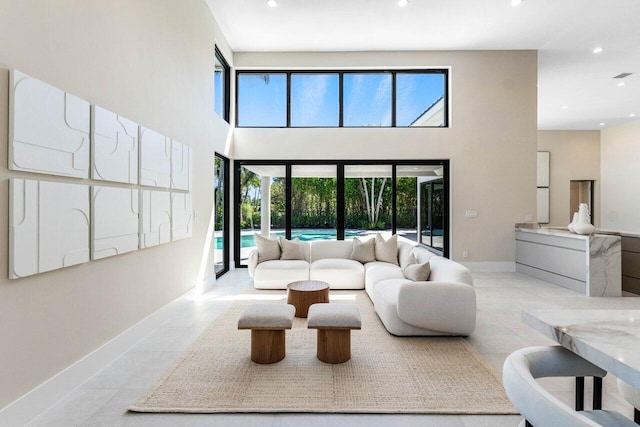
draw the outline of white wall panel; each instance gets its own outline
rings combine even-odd
[[[84,185],[17,179],[10,179],[10,278],[17,278],[78,264],[89,261],[89,187]]]
[[[94,106],[92,110],[92,160],[91,177],[95,179],[133,184],[138,184],[138,124],[101,107]]]
[[[172,221],[172,240],[184,239],[192,236],[193,220],[192,195],[189,193],[172,193],[171,195],[172,205],[172,213],[171,217]]]
[[[97,186],[92,186],[92,207],[91,214],[92,222],[92,259],[98,259],[133,251],[138,249],[139,241],[139,190],[135,189]]]
[[[140,127],[140,184],[149,186],[169,188],[171,179],[171,139],[159,133],[144,127]]]
[[[171,175],[171,188],[191,191],[192,169],[192,151],[191,147],[174,140],[172,140]]]
[[[141,216],[140,248],[145,248],[169,242],[171,238],[171,210],[170,193],[150,190],[140,190],[141,206],[140,212]]]
[[[82,178],[89,178],[90,127],[90,104],[86,101],[69,94],[64,91],[16,70],[10,72],[9,169]]]

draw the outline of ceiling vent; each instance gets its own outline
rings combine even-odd
[[[613,77],[615,79],[623,79],[634,73],[622,73]]]

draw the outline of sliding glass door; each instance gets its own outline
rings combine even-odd
[[[237,213],[236,238],[236,265],[247,266],[249,253],[255,246],[255,234],[259,234],[265,237],[274,238],[285,236],[286,192],[286,169],[285,165],[269,164],[260,164],[250,165],[240,165],[236,188],[236,199],[239,203],[239,208]]]
[[[229,159],[216,153],[214,163],[214,237],[215,241],[214,248],[215,272],[217,278],[229,270],[229,243],[230,245],[229,227]]]
[[[419,231],[420,238],[420,242],[437,250],[443,250],[445,246],[445,236],[447,231],[445,225],[446,220],[445,211],[446,196],[444,180],[440,177],[432,180],[424,179],[419,183],[420,187],[419,215],[420,221]]]
[[[337,204],[337,165],[333,165],[292,165],[291,172],[291,238],[298,238],[303,241],[323,239],[337,239]]]
[[[249,252],[255,247],[255,232],[270,237],[298,238],[304,241],[324,239],[341,239],[380,233],[386,237],[396,234],[402,239],[429,246],[437,253],[448,257],[448,184],[449,164],[447,160],[401,161],[287,161],[244,161],[238,160],[235,169],[236,218],[234,255],[237,267],[247,266]]]

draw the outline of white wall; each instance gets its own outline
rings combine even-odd
[[[64,0],[12,0],[3,2],[0,20],[0,175],[0,241],[0,295],[0,408],[8,404],[116,336],[194,286],[200,272],[213,197],[213,150],[224,150],[229,128],[214,118],[213,97],[214,42],[218,41],[230,62],[232,55],[204,0],[120,0],[98,1]],[[8,177],[43,178],[32,174],[7,171],[8,71],[15,68],[194,147],[193,203],[199,214],[192,238],[13,281],[7,280],[8,220]],[[60,177],[45,178],[67,182],[90,182]]]
[[[597,227],[601,226],[600,210],[601,206],[600,189],[601,185],[600,178],[600,131],[578,131],[538,131],[538,151],[550,151],[550,221],[549,226],[565,227],[571,222],[570,205],[570,180],[596,180],[594,191],[594,218]]]
[[[606,229],[640,233],[640,217],[638,213],[640,209],[640,196],[638,184],[640,180],[640,119],[629,123],[601,130],[601,173],[602,185],[601,189],[602,199],[602,228]]]
[[[536,213],[536,166],[537,54],[533,51],[440,51],[435,52],[347,52],[325,53],[236,53],[233,60],[236,68],[262,68],[266,69],[308,67],[330,68],[369,67],[451,67],[450,82],[451,127],[447,129],[409,128],[258,129],[239,128],[234,131],[234,159],[451,159],[452,258],[461,260],[463,250],[470,252],[467,261],[513,262],[514,258],[513,223],[524,221],[526,215]],[[465,219],[465,210],[478,210],[478,218]]]

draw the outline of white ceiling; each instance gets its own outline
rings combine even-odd
[[[600,129],[640,118],[640,0],[523,0],[519,6],[511,6],[511,0],[409,0],[408,6],[399,8],[396,0],[279,0],[276,8],[267,7],[266,0],[206,0],[229,43],[234,51],[325,51],[382,50],[493,50],[534,49],[539,51],[538,129]],[[612,77],[624,72],[635,73],[623,80],[626,84],[620,88]],[[592,50],[599,45],[605,50],[599,54],[593,54]]]

